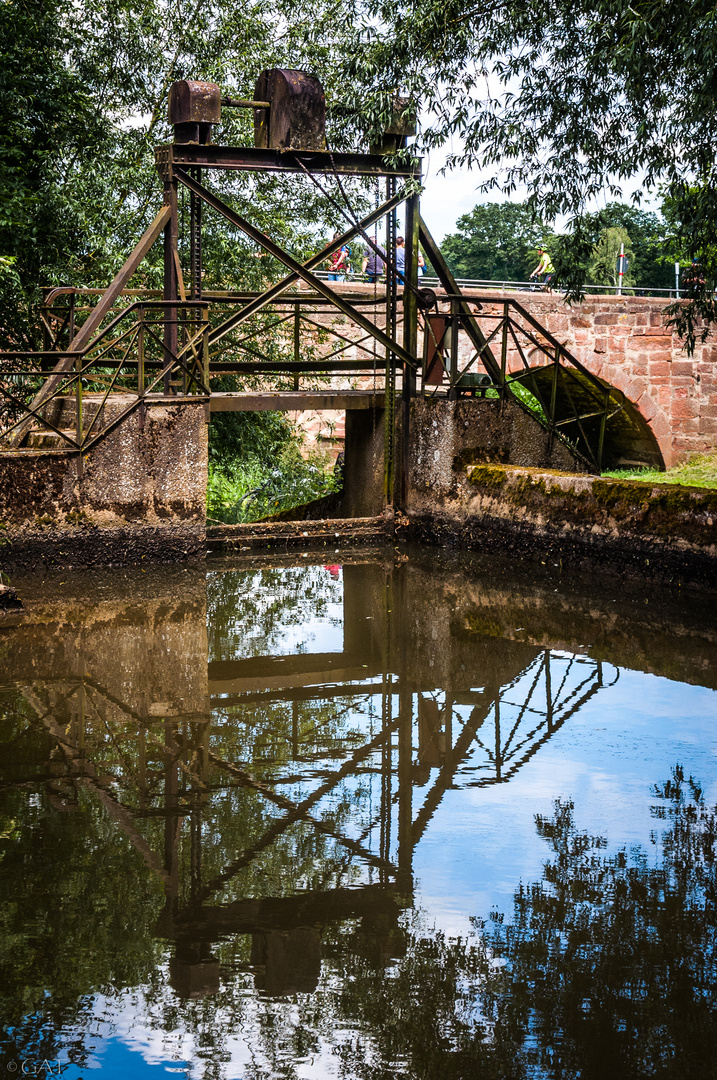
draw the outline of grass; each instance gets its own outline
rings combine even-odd
[[[674,467],[662,472],[651,469],[612,470],[604,472],[604,476],[622,479],[633,479],[650,483],[669,484],[678,484],[713,489],[717,489],[717,451],[716,453],[695,455],[685,463]]]

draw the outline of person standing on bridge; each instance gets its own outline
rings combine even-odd
[[[405,241],[401,235],[396,238],[395,261],[395,266],[398,283],[404,284],[405,279]]]
[[[346,275],[349,265],[349,249],[347,245],[343,245],[328,258],[328,280],[341,282],[345,281]],[[340,232],[335,232],[333,236],[334,240],[340,236]]]
[[[369,250],[364,257],[362,265],[362,273],[367,273],[368,283],[376,283],[381,275],[385,264],[385,251],[380,247],[378,252],[372,249]]]

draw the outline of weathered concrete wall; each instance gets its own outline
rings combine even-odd
[[[628,574],[701,584],[714,588],[717,581],[717,492],[671,485],[656,485],[535,469],[520,469],[498,464],[468,466],[461,475],[456,468],[452,487],[432,487],[425,483],[412,488],[408,515],[400,526],[408,535],[431,542],[494,551],[540,561],[551,558],[563,563],[606,569],[619,577]]]
[[[384,505],[384,410],[350,410],[346,412],[345,427],[346,432],[344,470],[344,487],[341,510],[342,517],[370,517],[380,514]]]
[[[713,451],[717,445],[717,339],[711,337],[703,344],[696,344],[694,357],[687,356],[681,339],[666,326],[663,311],[668,302],[665,298],[645,297],[588,296],[583,303],[569,308],[558,294],[538,293],[511,293],[513,297],[595,375],[622,391],[648,423],[657,440],[666,466],[670,466],[685,460],[695,453]],[[486,328],[490,325],[486,315],[498,312],[500,305],[485,303],[483,313]],[[522,364],[516,350],[509,351],[509,367],[516,368]],[[546,362],[537,352],[530,359],[540,366]]]
[[[467,466],[487,462],[510,463],[517,466],[537,466],[573,471],[578,467],[567,448],[555,439],[551,447],[548,434],[514,402],[475,398],[465,398],[454,401],[427,398],[414,400],[411,406],[410,425],[409,480],[406,505],[409,512],[416,504],[416,500],[439,500],[453,493]]]
[[[51,451],[26,450],[0,456],[0,536],[5,541],[0,554],[3,565],[18,566],[138,563],[143,560],[180,561],[204,554],[207,468],[207,430],[204,405],[185,402],[175,404],[149,403],[143,419],[136,411],[84,457],[80,473],[77,457]],[[105,424],[129,401],[118,394],[106,408]]]

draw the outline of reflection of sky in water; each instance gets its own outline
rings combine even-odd
[[[512,909],[512,895],[518,883],[537,880],[550,853],[547,843],[536,838],[534,814],[551,815],[555,798],[574,800],[576,826],[595,835],[606,835],[611,849],[638,844],[650,847],[650,832],[661,824],[650,816],[651,788],[666,781],[677,762],[702,783],[708,802],[717,803],[717,694],[711,690],[623,669],[615,687],[604,687],[524,765],[508,785],[447,791],[414,856],[414,870],[422,904],[435,915],[436,925],[452,933],[465,933],[470,914],[487,915],[493,905],[508,914]]]
[[[207,574],[207,583],[211,622],[211,600],[214,588],[225,588],[231,582],[233,611],[222,627],[221,641],[222,655],[238,658],[267,654],[281,656],[304,652],[342,652],[344,645],[344,617],[342,568],[328,565],[284,568],[278,581],[276,571],[240,573]],[[246,606],[241,602],[246,596]]]
[[[129,1077],[184,1077],[195,1080],[205,1077],[208,1056],[202,1044],[201,1034],[183,1029],[180,1023],[169,1027],[166,1016],[176,1009],[177,1000],[167,985],[146,998],[143,991],[128,991],[109,996],[98,994],[93,1000],[92,1044],[97,1048],[84,1068],[62,1060],[62,1077],[66,1080],[77,1080],[100,1074],[103,1080],[125,1080]],[[259,999],[254,995],[251,976],[244,976],[244,984],[234,996],[231,1008],[217,1008],[212,1017],[213,1029],[222,1031],[222,1080],[241,1080],[253,1065],[252,1076],[295,1076],[300,1080],[329,1080],[339,1075],[339,1064],[332,1041],[321,1037],[304,1058],[298,1058],[289,1042],[284,1045],[278,1032],[281,1028],[294,1029],[299,1026],[299,1017],[293,1002]],[[260,1034],[268,1012],[276,1019],[277,1033],[271,1061],[263,1051]],[[201,1018],[202,1002],[198,1001],[183,1005],[194,1013],[194,1019]],[[349,1033],[340,1029],[336,1031],[336,1041]],[[237,1008],[241,1014],[241,1024],[236,1023]],[[321,997],[321,983],[315,995]]]
[[[455,787],[446,789],[414,852],[415,906],[423,910],[426,924],[454,937],[472,932],[471,917],[487,918],[493,908],[510,916],[516,886],[539,879],[551,849],[536,836],[535,815],[551,816],[555,798],[574,801],[576,828],[607,837],[609,850],[642,845],[651,860],[650,834],[664,825],[650,816],[653,785],[665,783],[677,762],[702,783],[708,803],[717,803],[717,694],[710,690],[627,669],[618,669],[603,664],[604,684],[504,783],[476,786],[490,777],[490,710],[478,732],[485,745],[473,744],[455,779]],[[179,1002],[169,986],[167,970],[158,973],[157,986],[95,996],[92,1007],[92,1059],[87,1069],[68,1064],[62,1074],[70,1080],[101,1073],[103,1078],[184,1076],[191,1080],[207,1075],[214,1055],[201,1046],[202,1001]],[[221,632],[222,655],[236,658],[343,651],[344,580],[322,566],[218,575],[215,585],[248,597],[246,609],[238,602]],[[250,1074],[317,1080],[338,1076],[340,1066],[331,1041],[321,1035],[307,1057],[298,1060],[283,1030],[299,1023],[292,1001],[271,1001],[257,996],[251,972],[229,972],[221,988],[232,996],[231,1009],[220,1006],[212,1014],[212,1025],[223,1034],[221,1077],[238,1080]],[[376,855],[381,777],[350,773],[311,810],[317,820],[341,798],[352,804],[353,815],[340,826],[345,836],[361,842]],[[501,728],[506,733],[521,711],[543,653],[536,648],[537,660],[502,694]],[[278,789],[299,801],[303,784],[339,767],[357,744],[348,738],[342,755],[307,757],[300,783]],[[346,729],[370,738],[380,727],[381,693],[376,692],[346,717]],[[571,689],[597,669],[594,661],[555,651],[554,686],[574,659]],[[527,734],[538,725],[545,706],[545,687],[540,683],[521,733],[531,745]],[[345,855],[346,880],[374,881],[375,873],[356,855]],[[278,1032],[272,1060],[257,1060],[268,1044],[260,1038],[271,1012]],[[435,767],[413,792],[414,820],[439,772]],[[455,705],[453,739],[470,719],[472,704]],[[392,859],[396,857],[398,779],[393,774]],[[323,986],[335,976],[325,962],[315,1000],[319,1013]],[[435,698],[442,706],[447,691],[438,688]],[[395,719],[399,701],[395,693],[391,703]],[[370,764],[377,766],[381,751],[374,751]]]

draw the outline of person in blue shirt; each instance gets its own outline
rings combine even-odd
[[[405,267],[405,255],[406,255],[404,238],[402,236],[398,236],[396,240],[395,263],[397,275],[397,279],[400,283],[404,283]]]

